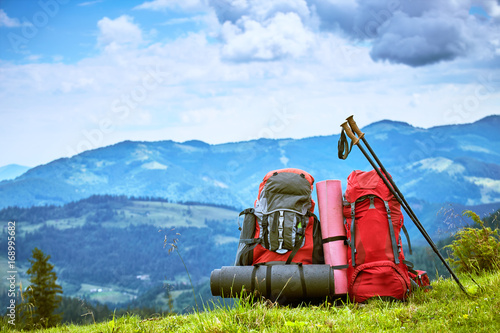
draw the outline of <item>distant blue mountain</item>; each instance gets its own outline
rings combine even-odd
[[[0,167],[0,181],[13,179],[19,176],[31,168],[29,167],[16,164],[10,164],[5,166]]]
[[[17,178],[0,183],[0,208],[14,205],[23,206],[53,204],[57,205],[99,194],[160,197],[179,202],[193,201],[228,205],[240,208],[252,205],[256,197],[259,183],[267,172],[274,169],[293,167],[303,169],[312,174],[317,181],[328,179],[341,179],[345,189],[345,181],[350,172],[357,169],[370,171],[371,167],[355,146],[347,160],[339,160],[337,156],[337,144],[339,134],[298,139],[263,139],[241,142],[213,145],[198,141],[189,141],[181,143],[171,141],[145,142],[126,141],[114,145],[85,152],[70,158],[59,159],[47,164],[33,168]],[[374,123],[362,129],[372,147],[391,174],[409,202],[428,203],[434,208],[449,202],[469,206],[500,203],[500,116],[490,116],[471,124],[440,126],[427,129],[417,128],[405,123],[386,120]]]

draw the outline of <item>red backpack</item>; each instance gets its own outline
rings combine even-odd
[[[348,251],[348,294],[352,301],[362,302],[372,297],[392,298],[402,300],[406,300],[411,290],[411,284],[400,235],[402,228],[409,242],[408,235],[403,225],[403,218],[400,205],[375,170],[367,172],[357,170],[348,175],[343,212],[350,251]]]
[[[240,241],[237,252],[235,266],[253,265],[274,262],[278,262],[310,264],[324,264],[323,250],[321,232],[319,221],[313,213],[315,204],[311,197],[313,188],[314,178],[306,172],[295,168],[288,168],[269,172],[264,178],[259,187],[258,196],[253,208],[246,209],[239,214],[245,216],[240,235]]]

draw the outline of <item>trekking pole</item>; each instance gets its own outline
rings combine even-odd
[[[364,137],[364,134],[359,128],[354,120],[353,114],[346,119],[351,129],[351,133],[355,132],[359,139],[353,144],[357,144],[361,139],[373,157],[388,180],[392,186],[394,190],[399,196],[401,200],[400,204],[405,205],[411,214],[407,212],[409,216],[414,222],[416,224],[415,219],[421,226],[421,224],[416,215],[413,211],[408,203],[388,172],[383,165],[367,141]],[[425,238],[430,240],[430,237],[422,225],[423,235]],[[414,218],[413,220],[412,215]]]
[[[364,137],[364,134],[359,128],[354,120],[353,114],[346,119],[351,129],[351,133],[354,132],[359,138],[357,142],[352,144],[356,144],[361,139],[369,151],[392,186],[394,190],[398,194],[402,201],[400,204],[406,205],[411,214],[407,214],[411,217],[413,216],[418,222],[420,225],[420,222],[401,192],[385,168],[382,163],[378,158],[374,151],[372,149],[368,142]],[[424,237],[431,238],[423,228],[424,233]]]
[[[362,139],[366,146],[369,147],[363,134],[359,129],[351,116],[347,119],[350,120],[356,130],[359,137],[355,136],[348,124],[348,120],[341,125],[348,137],[352,140],[352,144],[357,146],[377,173],[384,183],[400,204],[429,244],[433,250],[438,256],[463,292],[468,295],[466,290],[440,253],[432,240],[423,227],[419,220],[411,209],[394,182],[380,161],[376,156],[370,146],[369,150],[380,166],[379,169],[365,150],[358,142]],[[380,168],[384,173],[384,175],[381,174]]]

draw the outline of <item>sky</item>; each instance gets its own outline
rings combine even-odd
[[[352,113],[360,127],[385,119],[406,122],[414,126],[426,128],[441,125],[473,122],[492,114],[500,114],[500,0],[430,0],[274,0],[123,0],[0,0],[0,166],[15,163],[31,167],[126,140],[141,141],[173,140],[179,142],[198,139],[213,144],[268,138],[299,138],[340,133],[340,123]]]

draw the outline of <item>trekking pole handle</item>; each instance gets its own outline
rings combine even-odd
[[[364,137],[364,133],[362,132],[361,131],[354,120],[353,115],[352,115],[347,118],[346,119],[351,129],[356,133],[359,138],[360,139],[362,139]]]
[[[341,125],[341,126],[344,130],[348,137],[352,140],[352,144],[355,145],[357,145],[360,139],[356,137],[349,126],[347,121],[342,124]]]

